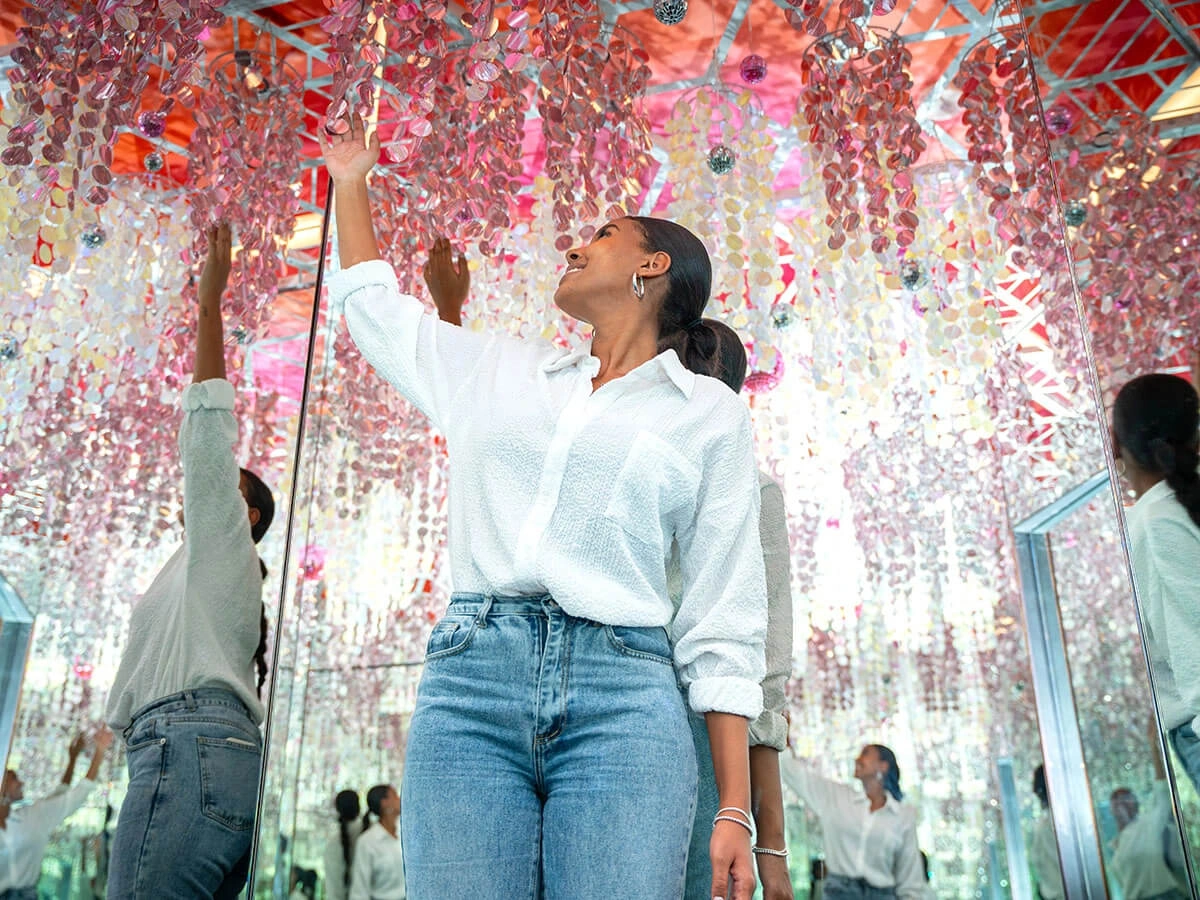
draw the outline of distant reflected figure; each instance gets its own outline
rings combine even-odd
[[[101,729],[95,736],[95,747],[90,767],[82,780],[72,784],[76,761],[86,745],[86,739],[81,734],[69,745],[67,767],[59,786],[46,797],[23,806],[13,807],[24,799],[23,783],[15,770],[6,769],[0,789],[0,900],[37,900],[36,886],[40,875],[43,859],[51,834],[72,814],[81,807],[89,794],[95,788],[100,765],[114,738],[108,729]]]
[[[1172,806],[1167,782],[1162,778],[1156,782],[1151,807],[1141,811],[1137,798],[1129,788],[1119,788],[1112,793],[1109,805],[1120,831],[1112,844],[1110,870],[1122,890],[1124,900],[1186,900],[1190,895],[1185,876],[1169,867],[1166,849],[1173,842],[1178,844],[1178,834],[1172,812]]]
[[[1062,880],[1061,868],[1052,817],[1050,813],[1044,765],[1039,765],[1033,775],[1033,792],[1040,802],[1043,813],[1035,823],[1030,854],[1030,863],[1036,882],[1037,896],[1042,900],[1063,900],[1065,892]]]
[[[927,896],[926,880],[916,833],[917,817],[913,808],[901,802],[900,771],[894,752],[881,744],[866,745],[855,762],[854,777],[861,783],[861,791],[820,776],[805,765],[792,767],[790,781],[808,807],[819,817],[823,829],[826,872],[822,900],[924,900]]]
[[[1119,391],[1113,412],[1112,437],[1118,468],[1138,499],[1127,515],[1132,561],[1158,706],[1163,725],[1190,779],[1200,789],[1200,529],[1200,483],[1197,430],[1200,425],[1200,399],[1190,383],[1172,375],[1150,374],[1133,379]]]
[[[346,900],[349,894],[355,841],[364,829],[364,823],[359,820],[360,802],[357,792],[352,790],[343,790],[335,797],[335,806],[338,816],[338,833],[327,843],[324,855],[325,900]]]
[[[399,795],[392,785],[376,785],[367,793],[368,813],[377,816],[378,824],[367,823],[356,844],[350,893],[350,900],[406,900],[407,896],[404,873],[399,827],[401,804]]]

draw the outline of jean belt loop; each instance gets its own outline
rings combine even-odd
[[[478,627],[483,628],[487,626],[487,617],[491,608],[493,600],[493,596],[489,594],[483,596],[482,604],[476,616]]]
[[[197,707],[197,703],[194,692],[190,690],[184,692],[184,697],[187,709],[190,711],[194,711]]]

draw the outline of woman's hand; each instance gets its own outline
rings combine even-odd
[[[469,294],[470,277],[465,256],[460,253],[456,264],[449,240],[441,236],[435,241],[428,260],[423,267],[423,275],[441,319],[452,324],[461,325],[461,312]]]
[[[367,125],[360,116],[351,115],[349,119],[350,129],[342,135],[329,134],[321,124],[317,129],[318,142],[323,154],[326,168],[335,184],[362,180],[379,160],[380,148],[377,133],[372,129],[369,139],[365,137]]]
[[[722,820],[714,823],[710,847],[713,876],[710,896],[724,900],[751,900],[755,887],[754,865],[752,859],[750,831],[738,824]]]
[[[793,900],[794,892],[790,879],[790,874],[786,858],[765,854],[756,854],[757,867],[759,880],[763,888],[762,893],[763,900]]]
[[[208,252],[199,282],[198,295],[202,303],[219,301],[226,287],[231,269],[231,248],[232,242],[230,226],[225,222],[218,226],[210,226],[207,231]]]

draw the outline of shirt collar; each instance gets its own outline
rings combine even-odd
[[[1135,507],[1144,504],[1148,505],[1160,499],[1174,496],[1174,492],[1165,479],[1157,483],[1144,493],[1135,503]]]
[[[691,398],[696,382],[696,375],[684,366],[673,349],[668,349],[629,373],[625,377],[646,377],[657,371],[663,372],[687,400]],[[544,361],[541,366],[542,372],[551,373],[574,367],[594,358],[591,354],[591,341],[587,340],[576,347]]]

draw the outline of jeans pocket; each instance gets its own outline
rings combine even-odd
[[[669,665],[673,665],[673,651],[665,628],[605,625],[605,632],[610,642],[617,651],[627,656],[652,660]]]
[[[133,727],[126,741],[126,751],[127,755],[148,746],[161,744],[156,720],[150,719]]]
[[[476,617],[470,616],[444,616],[437,624],[430,634],[427,642],[425,660],[426,662],[454,655],[463,651],[468,647],[478,626]]]
[[[199,736],[197,740],[202,811],[205,816],[234,831],[247,831],[253,827],[256,809],[261,752],[258,742],[241,736],[218,738]]]

